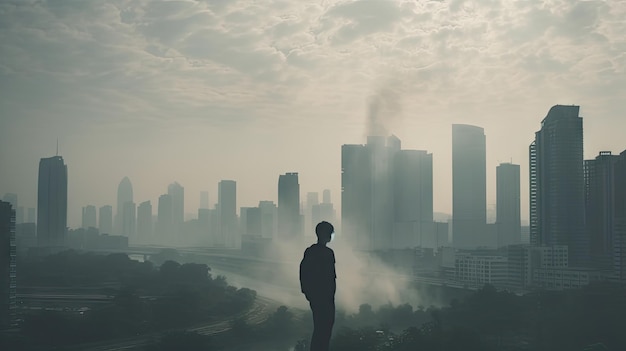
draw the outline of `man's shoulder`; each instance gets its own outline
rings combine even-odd
[[[310,246],[305,250],[305,256],[312,255],[310,256],[323,257],[329,257],[329,256],[334,258],[334,251],[330,248],[324,245],[314,244]]]

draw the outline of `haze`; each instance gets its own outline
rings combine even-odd
[[[580,104],[585,134],[585,159],[592,158],[601,150],[622,151],[626,123],[626,3],[617,1],[520,1],[516,2],[412,1],[315,1],[189,1],[167,2],[133,1],[0,1],[0,193],[18,193],[20,206],[36,207],[38,159],[55,155],[56,141],[69,170],[68,226],[79,227],[81,206],[115,204],[117,185],[125,175],[132,180],[136,202],[157,199],[174,180],[185,187],[186,212],[196,212],[200,191],[209,190],[211,205],[217,201],[217,182],[222,179],[237,180],[238,206],[256,206],[259,200],[276,200],[278,175],[294,171],[300,174],[301,194],[331,188],[336,209],[340,207],[340,145],[365,143],[368,104],[375,95],[393,96],[394,105],[380,112],[388,132],[398,135],[406,149],[425,149],[434,154],[434,211],[451,213],[451,123],[465,123],[484,127],[487,141],[487,204],[495,204],[495,166],[510,160],[521,165],[522,219],[528,216],[528,147],[549,108],[557,104]]]

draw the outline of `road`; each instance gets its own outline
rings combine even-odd
[[[186,328],[187,331],[194,332],[204,335],[213,335],[225,332],[230,329],[231,321],[238,318],[244,318],[248,324],[253,325],[259,324],[265,321],[280,306],[279,302],[263,297],[257,297],[253,307],[246,312],[234,315],[220,321],[197,325],[192,327]],[[134,337],[84,344],[75,345],[66,349],[68,350],[103,351],[120,351],[137,350],[142,348],[146,345],[157,340],[164,332],[155,332]]]

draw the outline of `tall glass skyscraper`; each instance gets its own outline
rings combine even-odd
[[[278,234],[280,238],[288,239],[300,237],[302,233],[302,225],[300,217],[300,189],[298,179],[298,173],[288,173],[279,176],[278,189]]]
[[[452,127],[452,160],[453,182],[453,240],[453,246],[459,248],[474,248],[484,246],[491,246],[495,243],[489,242],[486,225],[486,139],[483,128],[471,125],[455,124]]]
[[[39,166],[37,213],[37,231],[38,245],[46,247],[57,246],[64,246],[66,233],[67,221],[67,193],[68,179],[67,168],[61,156],[55,156],[48,158],[41,158]]]
[[[530,236],[531,244],[539,246],[568,245],[569,264],[573,266],[584,266],[588,264],[589,248],[589,241],[585,231],[585,189],[583,167],[583,130],[582,119],[579,115],[579,106],[568,106],[556,105],[551,108],[541,124],[541,129],[535,135],[535,139],[529,149],[530,187]]]

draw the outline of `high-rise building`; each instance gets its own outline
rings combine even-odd
[[[331,203],[331,193],[330,189],[325,189],[324,191],[323,189],[322,203],[327,204],[327,203]]]
[[[512,163],[501,163],[496,169],[496,220],[498,247],[519,244],[521,243],[521,225],[520,202],[520,166]]]
[[[18,208],[18,195],[14,193],[5,193],[2,199],[2,201],[10,203],[14,211],[15,210]]]
[[[538,246],[568,245],[570,266],[585,267],[589,260],[589,242],[585,228],[585,193],[583,166],[583,130],[582,119],[579,115],[579,106],[567,106],[557,105],[552,107],[542,122],[540,131],[536,132],[534,141],[530,147],[530,212],[531,244]]]
[[[113,213],[112,206],[106,205],[99,208],[99,217],[98,215],[99,223],[99,229],[100,233],[105,234],[113,234]]]
[[[152,232],[153,228],[152,223],[152,206],[150,201],[146,201],[139,204],[137,208],[137,231],[138,241],[145,243],[151,242],[153,238]]]
[[[0,329],[6,328],[15,324],[16,310],[17,306],[16,289],[17,280],[16,279],[16,257],[17,253],[16,249],[15,222],[15,211],[9,202],[0,201]]]
[[[64,246],[67,228],[67,195],[68,177],[67,168],[61,156],[56,156],[48,158],[41,158],[39,165],[37,212],[37,234],[39,246],[48,247],[57,247]]]
[[[236,199],[236,182],[232,180],[223,180],[218,183],[218,210],[219,224],[218,245],[231,248],[240,248],[241,242],[237,228]]]
[[[613,249],[613,268],[616,280],[622,284],[626,284],[626,149],[620,153],[619,157],[614,166],[614,218]]]
[[[174,229],[177,233],[175,234],[180,235],[182,232],[182,226],[184,222],[184,188],[179,183],[175,182],[168,186],[168,193],[172,199],[172,221]]]
[[[486,227],[486,140],[483,128],[470,125],[452,124],[452,160],[453,184],[452,245],[457,248],[473,248],[485,246],[493,246],[488,237]]]
[[[365,145],[342,145],[341,151],[342,155],[341,165],[342,163],[341,185],[342,189],[341,198],[341,219],[342,233],[345,240],[350,243],[356,248],[360,250],[370,250],[372,238],[370,213],[372,204],[371,193],[371,159],[369,151]]]
[[[434,248],[435,242],[433,238],[434,233],[433,210],[433,170],[432,155],[422,150],[401,150],[395,153],[393,175],[394,220],[395,226],[392,247],[397,249],[408,248],[417,246]]]
[[[421,244],[421,237],[427,233],[432,236],[433,231],[432,156],[425,151],[409,150],[401,150],[401,141],[393,135],[388,137],[378,136],[368,136],[366,145],[342,145],[342,240],[346,240],[359,250],[375,250],[411,247]]]
[[[174,242],[174,239],[172,235],[173,229],[173,203],[171,195],[167,194],[164,194],[159,197],[158,205],[157,224],[156,231],[158,235],[158,242],[168,244]]]
[[[260,210],[261,214],[261,236],[264,238],[273,238],[277,236],[278,230],[278,210],[276,204],[272,201],[260,201],[258,206]]]
[[[314,236],[314,231],[311,229],[317,224],[313,218],[313,207],[319,205],[319,192],[308,192],[306,196],[306,203],[304,207],[304,221],[305,221],[304,225],[305,233],[309,233]]]
[[[585,222],[590,243],[589,241],[591,266],[600,269],[611,269],[613,264],[613,259],[615,220],[615,164],[619,161],[619,156],[612,155],[610,151],[603,151],[594,159],[584,161],[585,189]]]
[[[92,205],[89,205],[82,208],[82,228],[88,229],[89,228],[97,228],[96,207]]]
[[[281,239],[291,239],[300,238],[302,234],[302,227],[300,211],[300,189],[297,171],[279,176],[278,187],[278,234]]]
[[[122,234],[123,228],[123,223],[129,223],[129,219],[123,219],[124,208],[124,204],[128,202],[133,203],[133,189],[131,181],[128,177],[124,177],[118,186],[117,199],[117,204],[115,220],[115,229],[118,234]]]
[[[131,238],[135,236],[136,232],[136,204],[130,201],[123,203],[122,208],[122,217],[121,230],[120,234],[127,237]]]
[[[207,191],[201,191],[200,194],[200,209],[209,209],[209,192]]]
[[[11,203],[12,207],[16,212],[16,224],[19,224],[24,222],[24,208],[19,206],[18,205],[18,198],[17,194],[13,193],[6,193],[3,197],[2,201],[8,202]]]

